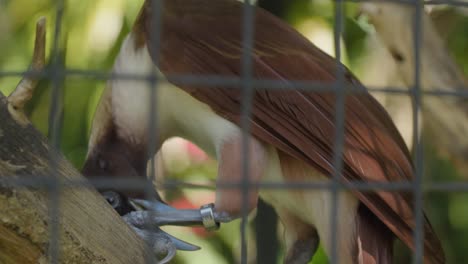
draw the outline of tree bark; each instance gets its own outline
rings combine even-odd
[[[31,124],[26,124],[16,117],[21,113],[16,113],[12,106],[8,104],[7,100],[0,92],[0,263],[49,263],[48,250],[50,239],[49,231],[51,224],[49,216],[50,210],[49,193],[45,186],[37,186],[33,184],[26,186],[21,186],[14,181],[30,179],[37,183],[52,179],[51,175],[55,174],[59,182],[85,181],[80,174],[60,153],[49,147],[46,140]],[[112,208],[92,187],[83,187],[61,186],[59,194],[59,263],[143,263],[150,252],[145,245]],[[50,165],[50,159],[53,155],[56,162],[55,171]]]

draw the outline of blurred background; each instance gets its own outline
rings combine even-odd
[[[81,168],[86,154],[90,126],[95,108],[105,84],[104,76],[110,69],[124,37],[129,31],[143,1],[139,0],[66,0],[56,49],[52,51],[57,17],[55,0],[0,0],[0,72],[20,72],[27,69],[32,56],[35,22],[41,16],[48,17],[48,57],[55,57],[60,66],[73,71],[90,70],[97,71],[96,75],[68,75],[57,84],[62,88],[60,149],[77,168]],[[413,116],[410,96],[402,92],[412,86],[412,80],[408,80],[408,71],[402,71],[412,59],[404,56],[412,53],[413,46],[407,43],[406,32],[413,26],[395,10],[386,9],[383,16],[376,7],[352,3],[344,3],[343,33],[340,39],[341,61],[367,85],[392,115],[410,148],[413,146]],[[435,183],[460,182],[468,180],[466,165],[468,137],[463,131],[466,100],[449,97],[442,97],[435,100],[422,96],[425,107],[419,114],[423,117],[422,131],[424,184],[428,186]],[[424,194],[426,212],[442,242],[446,252],[448,263],[468,263],[468,193],[460,192],[431,191]],[[334,36],[336,6],[329,0],[266,0],[256,3],[285,20],[306,36],[315,44],[331,55],[335,55]],[[426,7],[425,12],[434,30],[435,38],[444,47],[444,60],[452,60],[462,84],[468,73],[468,8],[438,5]],[[191,143],[179,138],[174,138],[165,143],[162,150],[157,156],[158,179],[167,179],[210,184],[216,174],[216,162]],[[199,228],[165,228],[172,234],[202,247],[201,252],[179,253],[173,263],[238,263],[240,248],[239,222],[223,225],[219,232],[209,233]],[[267,205],[261,204],[261,210],[252,214],[248,232],[249,262],[254,263],[281,263],[283,249],[279,243],[282,235],[281,226]],[[48,135],[48,124],[52,83],[46,78],[41,82],[27,110],[33,123],[44,135]],[[190,189],[179,189],[162,190],[167,201],[179,208],[198,207],[202,204],[214,201],[212,190]],[[422,58],[422,69],[426,71],[421,78],[426,79],[445,80],[439,74],[446,69],[430,68],[439,63]],[[20,79],[20,75],[5,74],[0,76],[0,92],[7,95],[13,90]],[[398,263],[409,263],[411,255],[402,245],[396,245]],[[317,264],[327,263],[327,258],[321,248],[311,263]],[[451,80],[421,83],[429,88],[446,89],[446,87],[432,87],[431,84],[449,85]],[[442,115],[453,128],[432,121],[435,114]],[[399,88],[401,92],[383,93],[378,89],[389,86]],[[382,19],[388,19],[384,24],[393,28],[391,32],[381,26]],[[256,248],[256,232],[258,240],[263,239],[262,248]],[[393,23],[385,15],[397,17],[397,22]],[[456,138],[450,134],[454,129],[458,133]],[[431,47],[421,54],[431,54]],[[437,108],[437,103],[448,106]],[[448,141],[457,139],[456,145]],[[464,88],[453,87],[458,92]],[[262,252],[262,257],[257,257],[257,252]],[[435,39],[429,39],[427,44]]]

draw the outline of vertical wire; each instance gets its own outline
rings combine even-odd
[[[242,217],[240,230],[241,234],[241,263],[247,263],[247,247],[246,230],[248,222],[248,197],[250,184],[249,177],[249,168],[250,164],[249,159],[249,135],[251,126],[250,123],[250,118],[253,98],[252,75],[253,62],[252,59],[252,53],[254,41],[254,30],[255,8],[251,3],[251,0],[245,0],[243,6],[242,33],[242,48],[241,75],[242,95],[241,114],[242,142],[242,152],[243,156],[242,161],[242,181],[241,185],[242,191]]]
[[[415,252],[414,250],[413,264],[423,263],[424,248],[423,215],[423,209],[422,174],[423,152],[419,122],[419,114],[421,110],[422,101],[420,77],[421,63],[421,56],[420,51],[421,47],[422,29],[422,20],[423,4],[421,0],[414,0],[414,6],[415,12],[413,24],[414,34],[414,62],[415,66],[414,79],[414,86],[412,90],[414,103],[413,104],[414,135],[415,157],[415,177],[413,181],[414,203],[415,225],[414,236]]]
[[[49,141],[53,149],[50,153],[49,161],[51,172],[51,176],[48,181],[49,197],[49,201],[48,205],[49,209],[49,235],[50,239],[48,251],[48,256],[51,264],[59,263],[60,251],[59,245],[60,233],[60,208],[59,210],[60,202],[60,184],[58,174],[57,154],[54,150],[58,150],[60,145],[61,112],[62,106],[61,98],[62,92],[60,88],[60,83],[63,77],[62,75],[63,69],[61,69],[59,46],[61,37],[61,30],[64,8],[64,0],[56,0],[56,19],[55,24],[51,58],[50,77],[52,80],[52,88],[51,103],[49,113],[49,124],[48,128],[49,134]]]
[[[341,60],[341,50],[340,39],[343,28],[343,17],[344,13],[343,0],[336,0],[335,5],[335,18],[334,43],[337,66],[337,71],[336,73],[337,79],[334,86],[336,95],[335,110],[335,123],[336,127],[335,132],[335,143],[333,147],[334,156],[333,161],[334,172],[333,170],[332,184],[330,190],[332,198],[332,204],[330,232],[332,240],[330,258],[330,263],[339,263],[339,258],[337,250],[337,237],[339,234],[337,229],[338,225],[338,199],[342,168],[343,166],[342,153],[344,146],[345,103],[344,76],[344,69],[340,62]]]
[[[153,183],[156,179],[156,172],[155,153],[159,150],[155,150],[155,146],[160,146],[159,137],[159,131],[157,126],[158,122],[157,107],[157,101],[158,77],[156,72],[152,71],[147,81],[149,85],[149,89],[150,95],[148,99],[149,101],[149,117],[148,133],[149,133],[147,149],[147,156],[150,160],[149,164],[150,168],[149,167],[148,183],[145,189],[144,188],[146,199],[151,200],[155,200],[155,191],[153,188]],[[155,69],[158,69],[159,65],[159,56],[161,42],[162,16],[163,0],[151,0],[151,25],[150,27],[151,31],[149,36],[152,47],[148,47],[148,49],[152,49],[154,53],[152,57]],[[155,257],[150,251],[146,260],[147,264],[154,263]],[[151,245],[155,243],[156,238],[151,231],[150,241]],[[152,220],[155,216],[154,212],[150,211],[148,217]],[[159,195],[156,196],[159,200]]]

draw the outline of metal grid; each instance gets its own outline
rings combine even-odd
[[[337,81],[332,85],[317,82],[292,80],[286,83],[267,79],[254,79],[252,75],[252,49],[255,32],[253,25],[256,10],[250,5],[251,0],[244,0],[243,33],[242,75],[237,78],[217,76],[183,75],[165,76],[166,79],[159,79],[157,73],[144,77],[128,74],[115,75],[110,73],[75,69],[65,69],[59,62],[58,49],[64,10],[64,0],[56,0],[56,21],[53,39],[52,62],[49,68],[41,72],[26,71],[22,72],[8,71],[0,72],[0,77],[23,76],[31,76],[52,79],[52,103],[50,107],[50,144],[59,149],[59,129],[61,125],[59,100],[61,92],[60,82],[64,78],[91,78],[96,80],[125,79],[147,81],[154,85],[164,82],[170,82],[174,84],[183,84],[202,85],[208,87],[242,87],[243,94],[242,113],[242,130],[244,135],[248,135],[250,130],[249,120],[254,87],[264,89],[302,89],[314,91],[333,91],[337,93],[336,108],[336,129],[333,164],[335,169],[331,183],[286,183],[264,182],[253,185],[248,182],[248,169],[249,165],[247,136],[243,141],[243,181],[239,184],[221,184],[221,188],[241,187],[245,198],[249,188],[255,187],[269,189],[328,189],[333,197],[332,224],[331,233],[336,237],[337,213],[337,193],[342,190],[374,191],[378,190],[395,191],[412,191],[414,195],[416,224],[414,240],[418,242],[423,240],[422,222],[423,224],[422,201],[423,192],[453,192],[468,191],[468,183],[429,183],[422,187],[422,173],[423,157],[418,114],[421,110],[422,96],[442,96],[463,98],[468,97],[468,90],[457,89],[454,93],[441,89],[422,92],[420,83],[421,57],[420,52],[422,29],[421,19],[424,4],[434,5],[445,4],[468,7],[468,2],[455,0],[429,0],[425,2],[414,0],[390,0],[385,2],[394,2],[413,6],[416,12],[413,20],[415,68],[415,85],[409,90],[397,87],[376,88],[368,87],[368,91],[396,94],[405,94],[411,96],[414,102],[413,119],[415,150],[414,154],[415,176],[413,182],[401,183],[340,183],[340,176],[343,163],[342,154],[344,139],[344,125],[345,115],[344,104],[347,92],[362,92],[344,85],[344,68],[337,64]],[[52,177],[48,178],[24,177],[6,180],[10,186],[44,188],[49,191],[50,221],[50,244],[48,253],[51,263],[59,263],[59,210],[60,188],[89,188],[89,181],[58,181],[56,157],[50,155],[51,173]],[[145,190],[150,197],[151,190],[147,180],[123,179],[102,179],[91,179],[92,185],[98,188],[106,187]],[[336,57],[339,62],[341,57],[340,41],[344,28],[343,22],[344,14],[343,8],[344,0],[337,0],[335,7],[335,21],[334,40]],[[244,212],[240,230],[242,238],[241,263],[247,263],[247,242],[246,238],[247,210],[247,200],[244,198]],[[157,145],[157,133],[155,109],[156,105],[152,101],[150,111],[150,144]],[[167,179],[162,188],[213,188],[213,186],[203,186]],[[414,263],[423,263],[423,243],[416,243],[413,260]],[[330,258],[331,263],[339,263],[335,238]],[[159,29],[161,25],[160,14],[154,14],[152,24],[154,28]],[[160,39],[159,32],[152,33],[153,42],[159,47]],[[155,179],[154,160],[151,161],[150,179]],[[159,7],[163,4],[161,0],[152,0],[153,6]],[[364,2],[367,0],[347,0],[351,2]],[[152,88],[152,95],[156,95],[156,90]],[[158,13],[161,8],[153,8]]]

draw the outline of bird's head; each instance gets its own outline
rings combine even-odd
[[[101,101],[95,114],[89,140],[88,151],[84,165],[82,169],[82,174],[91,179],[106,179],[110,180],[123,179],[145,178],[146,174],[147,157],[146,148],[141,144],[137,144],[126,136],[114,122],[110,105],[111,101],[107,90],[103,95]],[[140,197],[143,192],[133,188],[123,189],[118,191],[131,197]],[[104,191],[108,190],[110,186],[103,187],[99,186],[98,191]]]
[[[106,140],[106,142],[100,143],[96,146],[92,146],[89,152],[82,170],[83,175],[92,178],[98,177],[129,178],[141,177],[145,175],[145,169],[144,164],[135,158],[137,156],[141,156],[140,152],[129,147],[123,140]]]

